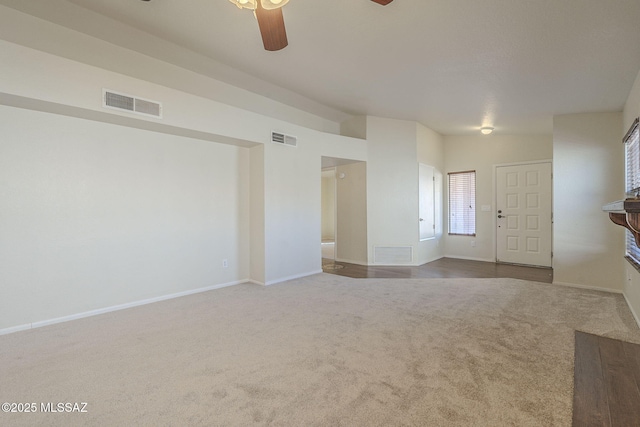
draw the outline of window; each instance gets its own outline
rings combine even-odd
[[[476,175],[475,171],[467,171],[461,172],[449,173],[449,235],[464,235],[475,236],[475,205]]]
[[[640,120],[636,119],[624,138],[626,163],[626,189],[627,197],[635,197],[640,191],[640,130],[638,124]],[[627,230],[626,235],[626,253],[635,263],[640,264],[640,248],[636,245],[635,240],[631,232]]]

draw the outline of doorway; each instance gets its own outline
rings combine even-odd
[[[551,267],[552,263],[552,166],[550,161],[533,163],[501,166],[496,166],[496,262],[546,267]]]
[[[323,266],[330,264],[335,263],[336,253],[336,220],[337,216],[336,203],[336,167],[332,167],[322,169],[321,176],[322,180],[321,189],[321,195],[322,199],[321,204],[322,210],[321,214],[322,230],[321,240],[322,262]]]
[[[323,250],[322,264],[323,270],[344,268],[343,262],[360,265],[368,265],[367,224],[367,207],[366,162],[357,160],[328,157],[323,156],[321,168],[322,184],[322,204],[320,243]]]

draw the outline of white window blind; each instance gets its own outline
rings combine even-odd
[[[449,181],[449,234],[460,235],[475,235],[475,209],[476,175],[475,171],[466,171],[462,172],[448,173]]]
[[[626,163],[626,193],[627,197],[636,197],[640,192],[640,135],[639,120],[636,119],[624,138]],[[633,259],[636,263],[640,264],[640,248],[636,245],[634,237],[631,232],[627,230],[626,235],[626,250],[627,256]]]

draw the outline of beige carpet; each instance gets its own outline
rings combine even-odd
[[[574,329],[639,343],[640,335],[622,296],[511,279],[354,279],[322,274],[265,288],[254,285],[242,285],[34,330],[0,337],[0,402],[42,403],[87,402],[87,413],[0,413],[0,425],[171,425],[384,426],[399,425],[434,426],[571,426],[572,402]]]

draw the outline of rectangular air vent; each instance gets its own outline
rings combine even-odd
[[[135,113],[158,118],[162,118],[162,105],[158,102],[145,99],[104,89],[103,92],[103,107],[108,108]]]
[[[272,132],[271,137],[271,141],[274,143],[296,147],[297,145],[297,138],[293,136],[287,135],[280,133],[276,132]]]
[[[381,265],[389,265],[408,264],[412,262],[412,246],[396,247],[384,247],[376,246],[374,249],[374,263]]]

